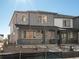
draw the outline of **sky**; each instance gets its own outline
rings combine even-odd
[[[75,16],[79,16],[79,0],[0,0],[0,34],[4,34],[6,38],[9,33],[10,35],[10,28],[9,30],[10,26],[9,28],[9,23],[13,14],[15,10],[20,11],[34,10],[38,11],[38,10],[42,11],[46,11],[59,13],[62,14]]]

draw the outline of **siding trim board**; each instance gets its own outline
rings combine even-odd
[[[74,31],[79,32],[79,29],[73,28],[60,28],[63,29],[70,31]]]
[[[44,30],[42,29],[49,30],[59,30],[59,27],[55,26],[37,26],[33,25],[35,26],[32,25],[28,26],[30,25],[26,25],[16,24],[16,27],[21,27],[29,29],[40,29]]]

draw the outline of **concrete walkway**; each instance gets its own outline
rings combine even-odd
[[[29,51],[30,53],[32,49],[32,51],[39,50],[40,53],[41,51],[44,52],[48,51],[46,52],[69,52],[70,46],[72,46],[74,50],[75,51],[79,51],[79,45],[73,44],[63,44],[60,46],[59,46],[56,44],[44,44],[46,45],[42,44],[44,45],[26,45],[18,46],[20,45],[16,46],[8,46],[4,48],[4,52],[19,52],[21,50],[22,51],[23,50],[27,52]]]
[[[26,45],[18,46],[20,45],[16,46],[7,46],[4,48],[4,52],[2,53],[10,53],[8,54],[13,53],[34,53],[47,52],[69,52],[70,45],[71,46],[73,46],[74,51],[78,52],[77,51],[79,52],[79,46],[75,44],[63,44],[60,46],[59,46],[56,44],[46,44],[44,45]]]
[[[72,46],[74,51],[79,51],[79,45],[73,44],[63,44],[60,46],[59,46],[55,44],[56,45],[48,45],[49,51],[54,52],[69,52],[70,50],[70,46]]]

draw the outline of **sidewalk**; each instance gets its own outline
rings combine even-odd
[[[70,57],[78,57],[79,56],[79,52],[78,49],[79,51],[79,46],[74,44],[62,44],[61,47],[56,44],[48,44],[42,45],[43,44],[39,45],[24,45],[18,46],[20,45],[16,46],[8,46],[4,48],[4,52],[2,53],[0,53],[0,54],[4,55],[7,54],[5,55],[9,54],[13,54],[22,53],[30,54],[33,53],[31,54],[35,53],[39,54],[40,53],[45,53],[45,52],[51,55],[52,54],[57,54],[55,55],[59,56],[63,58]],[[74,51],[69,51],[70,46],[73,46],[74,47]]]

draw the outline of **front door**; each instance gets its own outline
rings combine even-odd
[[[62,44],[65,44],[67,41],[67,34],[65,33],[61,33],[61,36]]]

